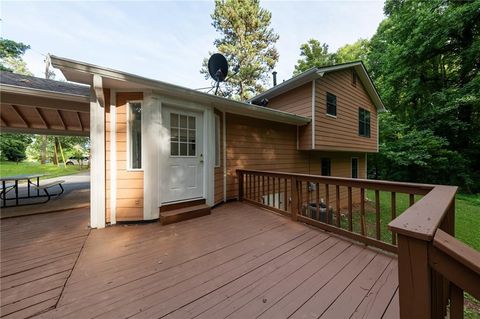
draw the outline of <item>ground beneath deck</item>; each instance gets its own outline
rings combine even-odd
[[[286,218],[243,203],[233,202],[214,209],[211,215],[163,227],[158,223],[134,225],[119,225],[101,230],[87,230],[88,211],[80,210],[15,218],[2,221],[1,272],[1,315],[7,318],[23,318],[35,315],[42,318],[161,318],[223,318],[227,317],[242,318],[304,318],[399,318],[397,258],[292,221]]]

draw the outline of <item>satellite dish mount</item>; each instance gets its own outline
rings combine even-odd
[[[208,68],[210,76],[216,81],[216,86],[215,95],[217,95],[218,90],[220,82],[224,81],[226,78],[228,74],[228,63],[226,59],[223,55],[219,53],[215,53],[209,58],[208,63]]]

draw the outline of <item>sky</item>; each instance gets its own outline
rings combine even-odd
[[[24,56],[28,68],[36,76],[43,77],[45,67],[44,60],[47,53],[115,69],[195,89],[211,85],[199,72],[204,57],[215,51],[213,42],[218,35],[212,25],[210,15],[215,7],[213,1],[78,1],[34,2],[1,0],[0,5],[0,33],[2,37],[32,46]],[[291,77],[300,53],[300,45],[312,38],[327,43],[332,52],[346,44],[355,42],[358,38],[371,38],[383,18],[383,1],[332,1],[262,1],[260,5],[272,13],[271,25],[280,38],[276,44],[280,57],[275,68],[279,82]],[[56,69],[57,79],[62,79],[61,73]]]

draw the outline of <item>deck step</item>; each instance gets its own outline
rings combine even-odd
[[[162,225],[165,225],[178,222],[203,216],[211,214],[211,207],[205,204],[198,204],[192,206],[184,207],[172,210],[160,212],[160,221]]]
[[[181,202],[170,204],[165,204],[160,207],[160,212],[165,212],[178,209],[194,206],[202,204],[205,204],[205,199],[196,199],[198,200],[193,200],[189,201]]]

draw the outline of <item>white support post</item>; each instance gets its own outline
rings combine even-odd
[[[204,139],[205,169],[205,190],[206,204],[210,206],[214,206],[214,190],[215,148],[215,115],[212,109],[206,109],[204,113]]]
[[[105,203],[106,199],[105,194],[105,110],[104,106],[105,101],[102,84],[102,78],[95,74],[93,78],[93,87],[91,92],[90,107],[90,142],[91,146],[90,155],[90,174],[91,178],[90,201],[90,226],[93,228],[105,228]]]
[[[116,204],[117,176],[117,170],[116,131],[116,91],[112,90],[110,92],[110,221],[111,225],[116,224]]]
[[[159,205],[158,201],[159,187],[159,174],[160,144],[161,128],[161,102],[153,96],[151,92],[144,92],[144,101],[142,109],[142,157],[143,161],[142,166],[144,170],[144,220],[151,220],[159,218]]]

